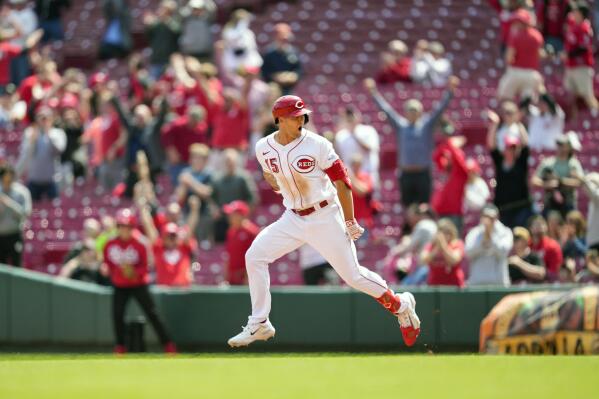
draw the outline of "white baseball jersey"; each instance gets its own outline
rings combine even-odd
[[[283,196],[283,205],[288,209],[302,210],[326,200],[331,202],[336,196],[337,192],[329,177],[324,171],[330,167],[339,157],[334,150],[332,144],[325,138],[303,128],[301,134],[297,139],[286,145],[279,144],[274,137],[276,132],[259,140],[255,146],[256,156],[264,171],[272,174],[275,178]]]

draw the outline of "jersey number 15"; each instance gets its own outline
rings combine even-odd
[[[278,166],[276,158],[269,158],[271,159],[267,159],[267,164],[272,172],[275,173],[279,173],[279,166]]]

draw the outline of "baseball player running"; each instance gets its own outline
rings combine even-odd
[[[332,146],[326,139],[303,128],[311,112],[298,96],[285,95],[275,102],[272,113],[279,130],[257,142],[255,150],[265,178],[276,192],[281,193],[286,210],[278,220],[264,229],[256,238],[246,254],[246,265],[251,298],[252,312],[247,324],[240,333],[229,339],[228,344],[232,347],[246,346],[257,340],[267,340],[275,335],[275,329],[269,320],[271,305],[269,264],[306,243],[321,253],[348,285],[373,297],[386,309],[398,318],[404,342],[410,347],[414,344],[420,332],[420,321],[415,311],[416,301],[411,293],[396,294],[388,288],[387,283],[377,274],[359,264],[353,242],[363,234],[364,229],[355,221],[350,181],[345,168]]]

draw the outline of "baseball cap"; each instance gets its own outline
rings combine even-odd
[[[511,135],[507,135],[504,140],[505,147],[516,146],[520,145],[520,138],[516,136]]]
[[[162,229],[162,234],[165,235],[175,235],[179,233],[179,228],[176,223],[168,222]]]
[[[237,212],[244,216],[248,216],[250,210],[248,205],[246,202],[239,200],[235,200],[237,201],[232,201],[232,202],[223,206],[223,210],[225,214],[229,215],[235,212]]]
[[[472,158],[468,158],[466,161],[466,166],[469,173],[481,174],[481,168],[479,164],[476,160]]]
[[[423,110],[423,106],[421,102],[419,100],[415,99],[410,99],[405,103],[404,108],[407,111],[411,111],[422,112]]]
[[[523,239],[527,241],[527,243],[530,239],[530,235],[529,231],[525,228],[520,226],[513,228],[513,235],[515,239]]]
[[[560,136],[556,138],[556,143],[561,144],[568,144],[572,150],[576,151],[580,151],[582,147],[577,133],[573,131],[569,131],[565,134]]]
[[[116,222],[117,226],[126,226],[133,227],[136,223],[136,219],[131,209],[127,208],[123,208],[125,209],[120,209],[117,213],[116,218]]]
[[[92,75],[89,80],[89,85],[91,89],[95,88],[98,84],[102,84],[107,82],[108,78],[106,74],[102,72],[97,72]]]
[[[481,212],[481,216],[484,216],[489,217],[494,219],[498,217],[499,213],[498,209],[494,204],[488,203],[482,208]]]

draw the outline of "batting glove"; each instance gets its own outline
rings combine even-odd
[[[345,220],[346,230],[350,238],[354,241],[355,241],[361,237],[365,230],[365,229],[360,226],[355,219],[351,220]]]

